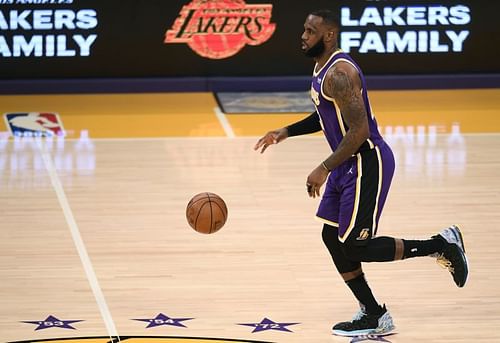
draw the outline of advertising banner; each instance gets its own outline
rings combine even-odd
[[[117,78],[158,77],[302,76],[311,74],[312,61],[300,52],[300,40],[306,15],[313,9],[329,8],[338,14],[341,31],[339,38],[340,47],[353,55],[367,75],[466,74],[500,73],[498,58],[500,49],[496,43],[500,30],[496,16],[500,9],[500,2],[463,0],[419,1],[356,1],[182,0],[0,0],[0,79]]]

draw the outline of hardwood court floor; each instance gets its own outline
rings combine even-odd
[[[330,336],[331,323],[350,318],[358,306],[335,271],[321,240],[321,225],[313,217],[319,200],[307,198],[304,185],[308,174],[329,152],[322,137],[293,138],[268,150],[263,156],[252,150],[256,137],[179,137],[144,139],[108,139],[102,138],[56,139],[42,143],[27,139],[13,139],[0,135],[0,341],[12,341],[78,337],[102,337],[115,332],[123,336],[167,336],[227,338],[284,343],[308,342],[351,342],[346,338]],[[464,134],[466,124],[442,134],[434,126],[384,126],[384,132],[398,159],[395,180],[380,225],[380,234],[408,238],[425,238],[456,222],[463,228],[471,269],[469,282],[464,289],[456,288],[448,272],[438,267],[431,258],[365,265],[366,276],[379,300],[389,306],[399,333],[385,339],[393,343],[420,342],[499,342],[500,301],[498,249],[500,217],[499,134]],[[226,225],[215,235],[200,235],[188,227],[183,213],[190,197],[202,190],[218,193],[226,200],[230,212]],[[76,330],[53,327],[41,330],[25,321],[42,321],[51,315],[61,320],[83,320],[71,324]],[[265,317],[277,323],[299,323],[286,327],[293,332],[273,330],[251,333],[254,328],[237,324],[260,323]],[[132,319],[152,319],[161,314],[183,320],[184,327],[166,324],[146,329],[147,322]],[[497,108],[483,115],[496,126]]]

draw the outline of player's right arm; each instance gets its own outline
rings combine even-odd
[[[266,150],[268,146],[279,143],[288,137],[296,136],[301,135],[317,132],[322,130],[318,113],[314,111],[312,114],[302,120],[292,124],[286,127],[270,131],[260,138],[254,148],[255,151],[261,148],[261,154]]]

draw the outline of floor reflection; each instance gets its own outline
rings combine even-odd
[[[389,126],[382,128],[382,133],[387,141],[393,149],[398,162],[398,167],[405,175],[423,175],[435,177],[444,177],[452,175],[464,175],[467,163],[467,149],[465,140],[458,123],[454,123],[451,128],[451,133],[447,134],[441,134],[441,129],[437,126],[432,125],[426,126],[399,126],[393,127]]]
[[[87,175],[92,175],[96,168],[96,162],[94,144],[88,135],[88,131],[81,131],[78,139],[67,140],[63,137],[56,136],[52,137],[15,137],[9,138],[9,135],[4,134],[0,135],[0,173],[5,183],[10,188],[18,188],[25,189],[41,187],[46,187],[50,181],[47,177],[41,153],[42,146],[50,154],[58,173],[65,177],[66,184],[71,184],[71,180],[72,176]]]

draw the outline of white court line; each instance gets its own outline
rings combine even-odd
[[[217,117],[225,132],[227,137],[231,138],[235,138],[235,135],[230,124],[225,115],[220,109],[219,107],[215,107],[214,110],[215,113]]]
[[[54,164],[50,154],[44,147],[42,141],[38,137],[37,142],[46,168],[49,174],[51,182],[58,199],[73,239],[75,245],[83,265],[86,275],[104,321],[111,340],[111,342],[115,336],[120,341],[119,336],[110,312],[101,289],[91,262],[87,252],[76,222],[59,178]]]
[[[95,138],[91,137],[85,138],[93,142],[122,141],[153,141],[176,140],[184,139],[191,140],[214,140],[221,139],[221,137],[209,136],[169,136],[147,137],[137,136],[139,137],[117,137],[105,138],[106,137]],[[492,136],[499,136],[500,132],[477,132],[473,133],[462,133],[459,135],[466,137],[472,137],[483,136],[487,137]],[[324,139],[324,135],[306,135],[304,136],[300,136],[294,137],[294,140],[301,139]],[[10,141],[11,136],[9,132],[0,131],[0,142],[5,141]],[[244,136],[234,136],[235,139],[259,139],[261,136],[252,135]],[[69,138],[65,137],[64,140],[68,142],[79,141],[82,137],[77,137]],[[436,137],[445,137],[450,135],[452,133],[436,133]],[[226,116],[222,113],[221,113],[224,117]]]
[[[132,141],[165,141],[186,139],[187,140],[213,140],[222,139],[224,138],[213,136],[160,136],[158,137],[121,137],[103,138],[105,137],[95,138],[89,137],[88,140],[94,142],[109,142]],[[499,136],[500,132],[493,132],[491,133],[463,133],[460,135],[466,137],[487,136]],[[294,137],[295,140],[300,139],[308,140],[313,139],[324,139],[323,135],[306,135]],[[260,135],[236,136],[235,134],[234,138],[243,140],[246,139],[257,139],[261,137]],[[450,133],[436,133],[436,137],[445,137],[450,135]],[[82,138],[78,138],[65,138],[65,141],[71,142],[80,140]],[[0,141],[2,141],[1,135],[0,137]]]

